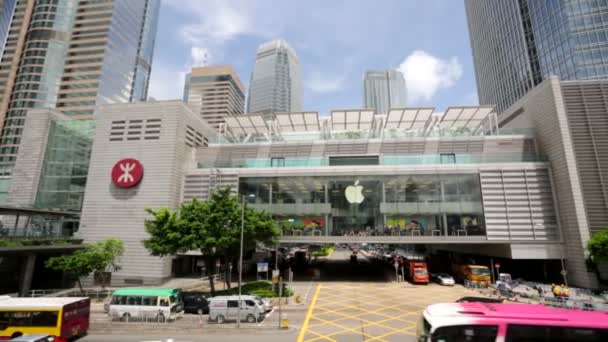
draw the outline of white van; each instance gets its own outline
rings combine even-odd
[[[183,314],[184,312],[179,290],[170,288],[168,289],[163,288],[159,289],[151,288],[125,288],[114,291],[109,306],[108,314],[113,318],[119,318],[127,321],[131,319],[135,319],[148,320],[152,319],[157,321],[174,320]]]
[[[209,320],[223,323],[228,320],[237,320],[239,315],[238,303],[239,297],[237,296],[219,296],[209,299]],[[262,320],[265,315],[265,309],[260,303],[251,296],[241,296],[242,302],[240,313],[241,322],[244,318],[248,323],[254,323]]]

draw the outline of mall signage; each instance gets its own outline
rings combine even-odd
[[[130,188],[136,186],[140,182],[143,177],[144,170],[142,164],[138,160],[131,158],[127,158],[119,161],[113,166],[111,174],[112,181],[114,185],[120,188]]]

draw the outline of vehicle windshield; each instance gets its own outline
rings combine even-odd
[[[416,274],[427,274],[427,270],[423,269],[418,269],[413,272]]]
[[[439,277],[442,278],[451,278],[451,276],[447,274],[440,274]]]
[[[488,275],[490,274],[488,269],[486,268],[472,268],[472,273],[478,275]]]

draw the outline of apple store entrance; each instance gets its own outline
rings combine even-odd
[[[249,205],[274,214],[284,236],[332,236],[355,235],[362,236],[387,235],[454,236],[474,236],[485,235],[485,229],[481,198],[479,175],[474,173],[460,174],[420,174],[385,176],[372,175],[358,176],[270,177],[242,177],[239,182],[239,193],[246,196]]]

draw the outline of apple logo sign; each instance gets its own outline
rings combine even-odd
[[[353,184],[355,185],[349,185],[345,190],[345,195],[346,199],[349,203],[354,204],[354,203],[359,204],[363,202],[364,198],[364,196],[362,192],[363,190],[363,186],[359,185],[358,186],[359,182],[358,180]]]

